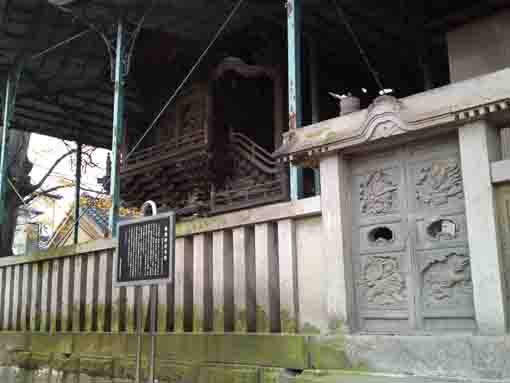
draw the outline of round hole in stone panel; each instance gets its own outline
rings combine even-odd
[[[427,228],[427,234],[431,237],[438,240],[446,240],[455,238],[457,233],[457,226],[455,222],[451,220],[445,219],[440,219],[431,223]]]
[[[371,230],[368,235],[369,241],[377,245],[383,245],[394,241],[394,234],[392,230],[387,227],[381,226],[383,227],[377,227]]]

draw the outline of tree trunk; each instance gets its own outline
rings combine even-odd
[[[3,257],[12,255],[12,249],[17,218],[18,209],[17,198],[15,194],[11,191],[12,189],[7,192],[6,200],[7,212],[7,217],[6,224],[0,224],[0,256]]]
[[[8,144],[9,162],[9,166],[8,173],[10,178],[19,190],[23,190],[23,185],[30,184],[30,179],[29,174],[32,167],[28,159],[28,150],[30,135],[26,133],[14,130],[11,130]],[[18,196],[14,193],[13,188],[9,186],[6,193],[6,198],[7,218],[5,224],[0,224],[0,257],[4,257],[12,255],[12,248],[17,219],[18,209],[21,203]]]

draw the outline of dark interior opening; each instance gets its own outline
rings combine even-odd
[[[372,242],[378,242],[382,241],[389,242],[394,240],[394,234],[392,230],[386,227],[378,227],[374,229],[369,233],[369,240]]]
[[[442,236],[454,237],[456,233],[456,223],[451,220],[440,219],[434,222],[427,227],[427,232],[429,236],[436,239]]]
[[[225,140],[228,136],[229,131],[242,133],[270,152],[274,151],[274,114],[273,83],[271,79],[266,77],[252,78],[245,78],[232,71],[228,71],[216,81],[214,95],[214,111],[213,134],[215,142],[221,146],[220,140]]]

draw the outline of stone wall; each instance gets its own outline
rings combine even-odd
[[[277,204],[213,217],[181,222],[176,226],[177,235],[173,283],[157,286],[158,300],[157,328],[159,333],[178,332],[218,332],[299,333],[305,328],[319,328],[324,321],[325,313],[319,297],[325,296],[317,277],[325,267],[322,260],[320,198],[313,198],[296,202]],[[61,248],[29,256],[5,258],[0,260],[0,329],[4,331],[23,331],[48,333],[77,332],[112,333],[134,333],[139,322],[148,330],[149,286],[116,288],[113,280],[114,260],[114,243],[110,241],[98,241],[82,245]],[[140,306],[142,316],[138,318],[136,312]],[[304,316],[300,317],[300,306]]]
[[[314,370],[327,367],[343,368],[347,366],[343,350],[323,344],[315,337],[297,336],[222,334],[169,334],[157,336],[156,343],[157,356],[156,378],[160,383],[180,382],[187,383],[238,382],[255,383],[286,382],[288,377],[299,374],[306,370]],[[0,373],[3,382],[17,382],[21,381],[53,383],[116,382],[130,382],[134,380],[136,368],[136,336],[124,334],[62,334],[58,335],[10,333],[1,335],[0,364],[5,367]],[[144,357],[142,361],[142,376],[148,377],[148,363],[147,359],[149,340],[147,335],[143,340],[144,348]]]

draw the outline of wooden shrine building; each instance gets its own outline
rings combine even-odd
[[[449,79],[445,31],[472,18],[498,10],[503,3],[496,1],[485,7],[477,1],[452,1],[430,4],[424,1],[380,4],[347,0],[323,1],[309,0],[289,1],[286,5],[276,1],[189,1],[125,1],[21,0],[14,2],[6,1],[0,11],[2,16],[0,67],[17,88],[15,104],[10,92],[6,117],[12,117],[11,128],[54,136],[88,145],[113,149],[105,186],[112,189],[112,225],[119,205],[139,207],[145,200],[154,200],[158,206],[193,213],[211,214],[319,194],[318,173],[308,169],[291,168],[276,161],[272,154],[281,144],[283,131],[339,115],[337,103],[328,93],[353,94],[360,97],[364,108],[383,89],[390,87],[398,98],[447,83]]]

